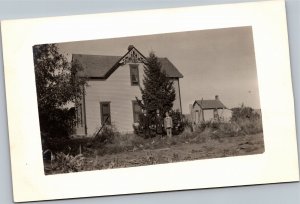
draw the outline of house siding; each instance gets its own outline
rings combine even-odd
[[[192,121],[196,123],[197,124],[202,122],[203,120],[203,115],[201,107],[197,104],[196,104],[192,107],[191,111],[191,115]]]
[[[133,132],[133,110],[132,101],[134,101],[136,97],[141,98],[140,86],[132,86],[130,76],[130,68],[129,64],[125,64],[117,69],[115,71],[110,77],[105,80],[89,80],[88,84],[85,88],[86,92],[85,98],[86,110],[85,115],[87,127],[87,135],[92,136],[101,125],[100,102],[110,102],[110,106],[111,122],[117,129],[119,131],[123,133]],[[176,93],[176,99],[173,108],[181,110],[180,107],[179,90],[179,86],[178,79],[174,79],[174,86]],[[144,74],[144,64],[138,64],[140,82],[141,87]]]

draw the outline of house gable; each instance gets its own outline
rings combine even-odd
[[[72,61],[81,64],[83,70],[77,73],[79,77],[85,77],[89,79],[100,79],[104,80],[111,76],[111,74],[115,72],[119,67],[129,63],[134,63],[147,64],[147,58],[143,55],[133,46],[129,46],[128,51],[124,56],[110,56],[96,55],[74,54],[72,56]],[[158,59],[162,66],[162,70],[164,70],[166,74],[169,78],[182,78],[183,76],[168,58],[158,58]]]
[[[118,64],[123,65],[127,63],[144,63],[144,65],[147,61],[146,57],[143,56],[135,47],[131,45],[130,47],[129,45],[128,51],[118,62]]]

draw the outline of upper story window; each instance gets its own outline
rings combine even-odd
[[[131,85],[134,86],[138,86],[139,84],[139,75],[138,64],[131,64],[129,65],[130,67],[130,71]]]

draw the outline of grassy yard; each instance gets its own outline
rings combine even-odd
[[[53,174],[104,169],[129,167],[176,162],[192,160],[205,159],[244,155],[259,154],[264,152],[264,148],[263,133],[247,134],[227,134],[223,131],[208,128],[204,130],[192,132],[186,131],[179,135],[174,136],[171,138],[161,137],[157,137],[146,139],[140,137],[133,134],[121,135],[116,135],[110,143],[102,144],[91,144],[90,141],[80,141],[80,145],[76,149],[76,154],[73,147],[73,155],[66,153],[60,153],[51,161],[44,160],[45,174]]]

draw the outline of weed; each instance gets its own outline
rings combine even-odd
[[[58,171],[61,173],[77,172],[83,170],[85,165],[84,166],[85,161],[84,161],[85,159],[82,154],[77,154],[79,155],[74,156],[67,154],[62,153],[64,152],[59,152],[61,153],[56,153],[54,161],[55,165],[54,165],[52,170],[57,171]]]

